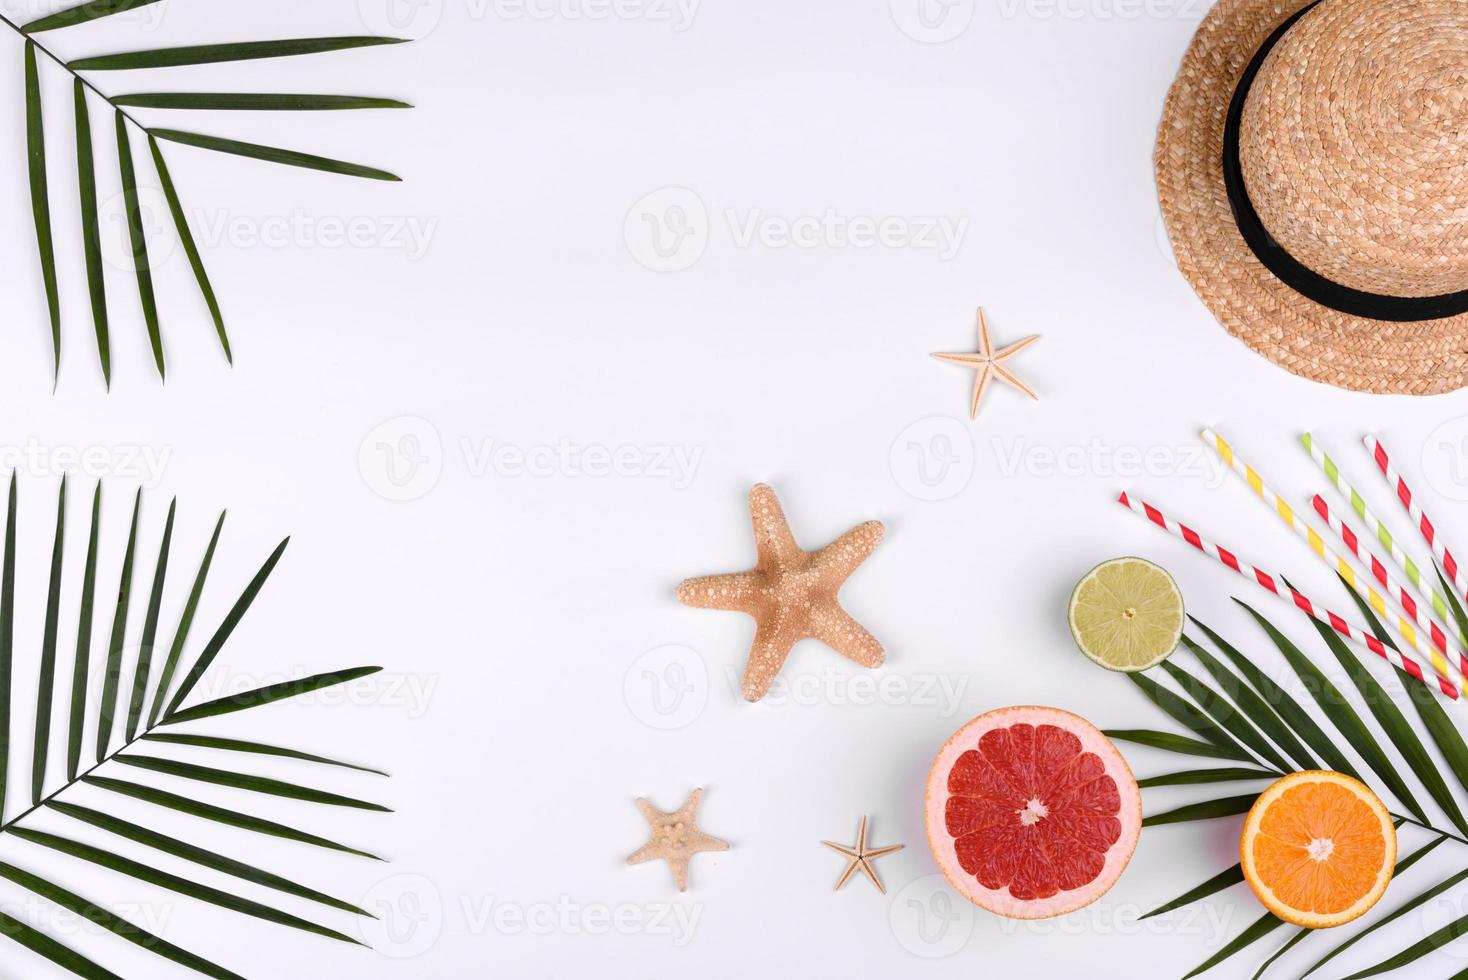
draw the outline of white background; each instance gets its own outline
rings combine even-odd
[[[531,5],[432,0],[397,9],[416,44],[254,64],[95,77],[106,92],[166,88],[346,92],[405,97],[411,113],[141,115],[150,121],[338,156],[400,172],[404,184],[369,183],[166,146],[233,334],[237,365],[225,365],[136,137],[171,372],[165,386],[154,375],[131,281],[110,264],[115,384],[106,395],[97,368],[81,270],[67,78],[44,65],[66,349],[55,395],[22,158],[19,43],[0,47],[11,97],[0,101],[4,356],[0,361],[0,447],[20,473],[22,579],[9,815],[28,803],[29,738],[52,507],[59,468],[74,474],[62,651],[72,647],[87,494],[105,476],[102,581],[116,581],[131,490],[145,483],[138,580],[147,583],[168,499],[180,497],[175,562],[162,618],[170,632],[217,511],[230,513],[189,656],[280,537],[293,544],[208,682],[215,693],[365,662],[387,670],[348,691],[196,726],[385,767],[394,778],[173,752],[382,801],[394,815],[319,808],[137,773],[134,778],[314,830],[391,858],[378,864],[205,825],[82,787],[67,794],[362,903],[383,918],[370,924],[172,861],[51,813],[35,822],[359,934],[374,953],[198,905],[7,837],[0,858],[43,873],[246,975],[351,977],[889,975],[1180,976],[1259,914],[1243,887],[1193,911],[1138,924],[1136,916],[1232,863],[1237,819],[1148,830],[1119,885],[1096,906],[1062,920],[1018,925],[972,910],[936,886],[922,828],[922,791],[932,754],[967,718],[1008,703],[1053,703],[1108,727],[1173,727],[1128,684],[1079,657],[1063,623],[1069,588],[1095,562],[1133,552],[1172,568],[1192,610],[1282,676],[1284,666],[1229,596],[1245,595],[1309,643],[1309,625],[1112,502],[1127,487],[1343,607],[1330,573],[1200,452],[1196,429],[1213,424],[1293,501],[1325,486],[1293,438],[1311,427],[1408,539],[1357,441],[1378,431],[1446,528],[1460,542],[1468,400],[1362,396],[1300,381],[1255,356],[1216,326],[1174,268],[1161,231],[1150,170],[1153,133],[1166,88],[1203,10],[1198,0],[961,0],[928,30],[903,0],[707,0],[693,9],[626,2],[607,16],[568,0]],[[776,486],[802,545],[814,548],[870,517],[886,523],[888,539],[842,591],[843,603],[889,650],[876,700],[862,672],[813,642],[799,645],[767,702],[744,705],[736,685],[753,626],[743,616],[681,608],[672,593],[683,576],[746,568],[753,559],[744,494],[758,480]],[[159,45],[388,31],[384,0],[225,5],[169,0],[157,7],[48,37],[65,56]],[[670,809],[703,785],[702,826],[733,849],[695,858],[686,896],[661,865],[623,866],[646,836],[636,796]],[[979,304],[1000,343],[1041,335],[1014,365],[1042,400],[993,389],[977,422],[966,419],[970,376],[928,352],[971,349]],[[186,975],[5,886],[2,905],[129,977]],[[842,862],[817,841],[850,841],[865,813],[874,843],[907,845],[879,863],[889,895],[858,879],[832,894]],[[889,242],[781,240],[781,226],[825,215],[889,223]],[[1414,914],[1351,961],[1365,966],[1457,913],[1455,901]],[[118,213],[110,118],[93,103],[102,198]],[[4,946],[0,977],[59,976],[28,952]],[[588,475],[581,454],[628,447],[621,474]],[[963,231],[952,254],[907,234],[935,221]],[[1195,765],[1126,746],[1139,775]],[[1211,795],[1207,789],[1147,792],[1150,812]],[[648,234],[694,232],[661,260]],[[1420,885],[1462,865],[1449,843]],[[1283,966],[1297,971],[1328,947],[1316,937]],[[1266,944],[1217,972],[1252,973]],[[925,484],[946,445],[950,483]],[[334,239],[330,222],[355,224],[355,243]],[[52,9],[4,0],[17,18]]]

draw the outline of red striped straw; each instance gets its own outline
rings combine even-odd
[[[1446,680],[1434,674],[1428,675],[1415,660],[1384,644],[1374,636],[1331,611],[1318,606],[1303,594],[1258,568],[1240,561],[1233,553],[1201,537],[1196,531],[1167,517],[1150,504],[1132,499],[1125,492],[1118,497],[1120,503],[1164,530],[1186,542],[1282,600],[1292,604],[1311,617],[1366,648],[1427,686],[1436,688],[1448,699],[1459,700],[1459,692]]]
[[[1321,496],[1317,494],[1312,499],[1313,508],[1363,566],[1367,567],[1378,582],[1418,626],[1427,632],[1434,646],[1454,663],[1459,674],[1468,675],[1468,655],[1448,638],[1443,628],[1429,615],[1388,571],[1375,555],[1363,546],[1353,529],[1335,514]]]
[[[1380,471],[1419,530],[1456,590],[1468,603],[1468,582],[1456,560],[1443,542],[1438,539],[1434,525],[1417,504],[1411,490],[1392,466],[1385,450],[1373,436],[1367,435],[1363,441]]]

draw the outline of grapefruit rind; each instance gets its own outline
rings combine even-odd
[[[929,846],[943,874],[959,894],[987,911],[1014,919],[1043,919],[1063,915],[1089,905],[1110,890],[1125,869],[1135,849],[1142,825],[1142,804],[1140,791],[1127,761],[1101,731],[1079,715],[1053,707],[1029,705],[997,709],[973,719],[958,730],[939,751],[930,770],[925,799],[925,822]],[[1082,743],[1082,749],[1100,757],[1118,789],[1121,803],[1117,818],[1121,824],[1121,837],[1108,849],[1103,868],[1096,878],[1081,888],[1062,891],[1046,899],[1018,900],[1006,888],[988,889],[959,865],[954,842],[945,825],[948,775],[961,753],[976,746],[985,732],[1018,724],[1053,725],[1074,734]]]
[[[1355,778],[1337,772],[1321,770],[1303,770],[1282,777],[1264,791],[1248,811],[1240,837],[1240,858],[1245,880],[1260,902],[1275,916],[1289,923],[1306,928],[1331,928],[1349,923],[1368,912],[1382,897],[1393,876],[1397,851],[1396,831],[1389,812],[1380,799],[1369,787]],[[1348,908],[1338,913],[1327,915],[1294,908],[1282,901],[1268,885],[1262,881],[1251,844],[1257,835],[1264,816],[1271,805],[1291,789],[1312,781],[1329,783],[1350,790],[1375,813],[1381,824],[1386,847],[1380,871],[1372,888]]]

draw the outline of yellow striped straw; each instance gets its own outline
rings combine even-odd
[[[1201,431],[1202,438],[1238,476],[1300,536],[1323,562],[1334,569],[1367,603],[1383,620],[1393,623],[1404,640],[1430,663],[1437,673],[1468,695],[1468,684],[1461,673],[1451,666],[1438,650],[1422,641],[1416,627],[1406,619],[1388,609],[1386,601],[1345,559],[1328,547],[1322,537],[1291,508],[1287,502],[1272,491],[1255,470],[1238,457],[1230,445],[1210,429]]]

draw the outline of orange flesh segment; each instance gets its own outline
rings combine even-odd
[[[1260,879],[1286,907],[1321,915],[1333,915],[1347,910],[1367,895],[1376,883],[1385,857],[1386,843],[1379,818],[1369,805],[1346,787],[1324,782],[1309,782],[1287,790],[1267,808],[1252,844],[1254,862]]]

